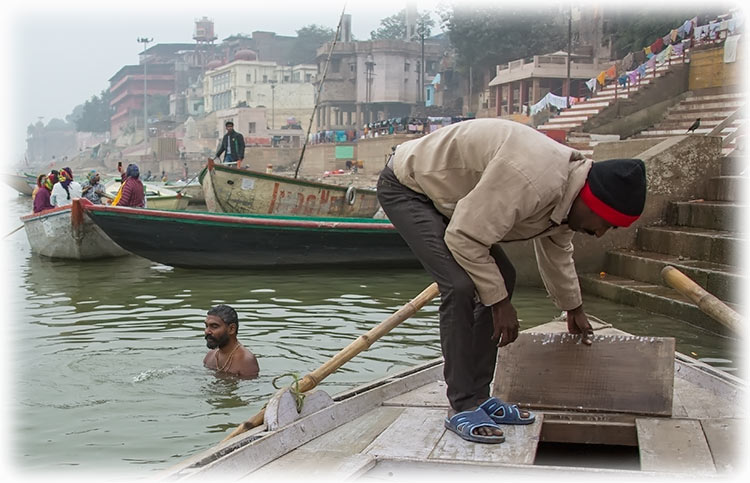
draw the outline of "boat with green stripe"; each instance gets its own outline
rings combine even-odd
[[[199,177],[208,211],[220,213],[238,213],[309,216],[355,217],[368,218],[373,216],[379,208],[375,190],[327,184],[231,167],[209,160]]]
[[[88,217],[122,248],[145,258],[170,266],[193,268],[235,268],[239,269],[277,267],[332,266],[391,266],[417,265],[416,259],[390,221],[370,218],[346,218],[235,214],[186,211],[166,211],[90,204],[83,200],[77,200]]]

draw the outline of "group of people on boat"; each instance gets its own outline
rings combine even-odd
[[[100,174],[95,170],[89,171],[83,184],[75,180],[72,169],[68,166],[59,170],[54,169],[46,174],[40,174],[36,180],[36,185],[32,193],[32,200],[33,212],[37,213],[54,208],[71,204],[74,198],[84,198],[95,204],[104,204],[109,202],[113,205],[121,206],[146,207],[146,200],[144,188],[139,178],[139,170],[137,165],[131,163],[123,173],[121,163],[117,166],[121,174],[121,185],[116,195],[112,197],[101,182]]]

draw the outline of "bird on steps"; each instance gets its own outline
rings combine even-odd
[[[700,118],[697,118],[694,122],[688,129],[686,132],[686,134],[692,131],[694,132],[700,125]]]

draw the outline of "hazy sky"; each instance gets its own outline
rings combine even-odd
[[[213,19],[218,42],[230,35],[263,30],[294,36],[299,28],[312,24],[335,28],[345,4],[347,13],[352,14],[352,30],[357,39],[366,40],[382,19],[396,13],[406,6],[406,0],[333,1],[261,0],[216,2],[187,0],[179,2],[147,2],[140,0],[123,2],[124,7],[108,7],[106,2],[79,1],[49,2],[6,0],[2,17],[4,72],[2,76],[2,91],[6,98],[3,104],[3,131],[4,161],[14,163],[24,156],[26,127],[41,118],[45,124],[52,118],[64,119],[74,108],[110,86],[108,81],[123,65],[138,64],[138,54],[144,47],[135,40],[139,37],[153,38],[155,43],[191,43],[195,19],[205,16]],[[419,10],[433,9],[438,0],[417,0]]]
[[[27,126],[41,118],[45,124],[52,118],[64,119],[74,108],[109,87],[108,80],[124,65],[138,64],[138,54],[143,48],[135,39],[142,37],[154,38],[154,43],[191,43],[195,19],[205,16],[214,20],[217,41],[237,33],[249,34],[256,30],[273,31],[281,35],[296,35],[296,30],[306,25],[315,24],[335,28],[343,8],[352,16],[352,30],[357,39],[366,40],[382,19],[398,12],[406,6],[406,0],[233,0],[221,2],[201,0],[165,1],[125,0],[118,7],[111,6],[114,2],[83,0],[67,0],[54,2],[47,0],[5,0],[0,8],[0,27],[3,38],[0,54],[4,71],[0,78],[2,133],[0,138],[4,151],[0,165],[13,164],[23,158]],[[455,0],[414,0],[419,10],[434,10],[439,3],[449,4]],[[632,0],[626,3],[629,9],[654,8],[653,3]],[[661,0],[658,5],[686,5],[698,3],[694,0]],[[566,1],[542,0],[527,0],[521,3],[532,8],[540,3],[554,3],[565,5]],[[518,0],[473,0],[472,3],[507,3],[518,6]],[[574,5],[607,3],[587,0],[575,0]],[[466,0],[457,0],[464,5]]]

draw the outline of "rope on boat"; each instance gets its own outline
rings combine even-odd
[[[297,373],[285,373],[273,379],[272,384],[275,389],[282,389],[275,383],[280,379],[289,376],[293,378],[293,383],[289,387],[290,392],[295,399],[296,408],[298,413],[300,413],[302,409],[304,404],[305,394],[301,392],[299,386],[300,378]]]

